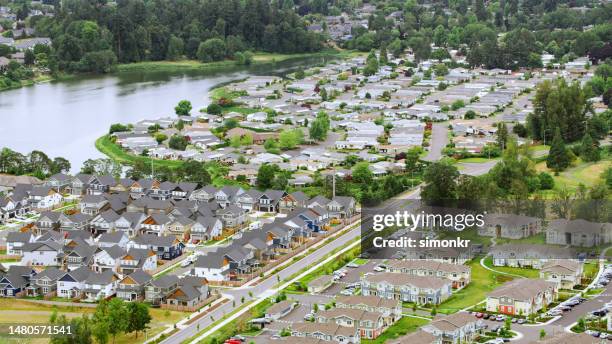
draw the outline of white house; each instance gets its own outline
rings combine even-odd
[[[23,246],[23,255],[20,264],[24,266],[55,266],[59,265],[58,260],[58,256],[61,252],[61,247],[58,243],[51,241],[47,242],[39,242],[29,243]]]

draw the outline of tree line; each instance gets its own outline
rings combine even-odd
[[[92,316],[85,314],[81,317],[69,319],[64,315],[53,313],[50,319],[51,325],[62,326],[70,326],[71,335],[62,335],[53,336],[50,341],[51,344],[67,344],[71,343],[88,344],[93,344],[95,338],[95,343],[100,344],[107,344],[111,339],[114,344],[118,335],[132,333],[136,340],[140,334],[148,329],[152,319],[150,314],[148,305],[141,302],[125,302],[117,297],[110,300],[103,300],[99,302]]]
[[[145,61],[174,60],[184,57],[206,61],[213,61],[236,56],[247,61],[250,57],[242,53],[251,50],[285,53],[310,52],[320,50],[323,42],[321,35],[306,30],[306,24],[291,6],[267,0],[215,0],[170,2],[159,0],[120,0],[115,4],[105,1],[68,0],[56,3],[56,15],[52,17],[40,16],[32,18],[31,22],[39,34],[53,38],[53,56],[59,69],[73,71],[107,72],[117,63],[127,63]]]
[[[445,59],[450,49],[457,49],[460,55],[465,56],[470,66],[479,67],[513,69],[520,67],[542,67],[541,56],[544,52],[552,54],[558,62],[568,62],[579,56],[589,55],[595,60],[604,60],[612,55],[612,46],[609,39],[612,26],[608,18],[612,9],[611,4],[597,4],[583,13],[568,8],[579,4],[568,1],[548,1],[544,2],[511,0],[496,2],[486,2],[482,0],[459,0],[447,2],[436,2],[426,7],[414,0],[402,2],[374,2],[377,10],[368,17],[368,28],[356,27],[352,29],[353,39],[345,43],[345,47],[364,51],[384,47],[398,58],[407,47],[411,49],[418,61],[430,58]],[[397,22],[387,17],[392,12],[401,12],[402,20]],[[432,44],[439,48],[432,51]]]
[[[34,150],[25,155],[5,147],[0,150],[0,173],[4,173],[14,175],[31,175],[40,179],[44,179],[56,173],[69,172],[71,165],[67,159],[60,157],[51,158],[43,152],[38,150]]]

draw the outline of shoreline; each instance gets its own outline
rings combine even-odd
[[[318,52],[308,53],[285,54],[258,52],[253,54],[253,62],[249,65],[237,65],[234,60],[227,60],[203,63],[196,60],[162,61],[147,61],[123,64],[118,64],[113,72],[105,74],[95,73],[61,73],[55,76],[49,75],[40,75],[28,80],[22,80],[17,84],[3,88],[0,88],[0,92],[8,91],[50,82],[59,82],[83,76],[117,75],[122,73],[143,72],[178,72],[201,71],[220,71],[234,69],[247,68],[250,66],[271,64],[288,60],[302,58],[331,57],[345,57],[354,53],[353,51],[330,49],[326,49]]]

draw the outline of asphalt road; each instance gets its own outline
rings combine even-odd
[[[448,143],[448,123],[433,123],[432,128],[432,132],[430,140],[430,145],[428,155],[423,159],[426,161],[438,161],[442,156],[442,151]]]
[[[186,340],[195,336],[199,332],[213,324],[219,319],[240,307],[242,298],[247,302],[265,296],[272,296],[270,291],[274,289],[280,280],[284,280],[323,259],[325,256],[333,251],[346,245],[361,234],[361,225],[344,234],[327,244],[320,247],[300,260],[287,266],[279,272],[267,278],[257,285],[224,290],[222,293],[223,296],[233,299],[235,301],[225,303],[206,315],[183,328],[160,343],[166,344],[179,344]],[[407,192],[393,199],[388,200],[384,205],[387,206],[410,199],[417,199],[420,195],[420,190],[418,189],[413,191]]]

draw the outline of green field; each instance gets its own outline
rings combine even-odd
[[[545,244],[546,240],[545,233],[541,233],[536,235],[535,235],[524,238],[518,239],[513,239],[499,238],[495,240],[498,245],[505,244]]]
[[[494,266],[493,265],[492,257],[488,256],[485,260],[484,263],[486,266],[497,271],[509,274],[521,276],[532,279],[539,278],[539,270],[524,268],[509,267],[503,266],[502,267]]]
[[[579,159],[574,162],[573,165],[564,171],[560,172],[558,176],[554,175],[554,172],[547,168],[545,161],[536,164],[536,170],[539,172],[546,172],[552,175],[555,181],[555,189],[559,189],[563,187],[574,190],[581,184],[590,187],[600,181],[600,177],[606,168],[612,166],[612,160],[608,157],[607,159],[596,162],[590,162],[586,163]]]
[[[362,344],[382,344],[389,340],[395,339],[399,337],[415,331],[419,329],[422,325],[423,326],[430,322],[424,319],[404,316],[404,317],[384,331],[379,337],[373,340],[363,339],[361,341]]]
[[[504,283],[513,279],[510,276],[498,275],[484,268],[480,264],[480,256],[472,260],[468,265],[471,269],[471,283],[461,290],[455,293],[448,299],[441,304],[437,309],[439,313],[451,314],[463,309],[477,304],[485,299],[486,295]]]
[[[128,165],[135,163],[137,161],[141,161],[150,166],[152,162],[154,167],[162,167],[175,168],[181,166],[184,162],[176,160],[166,160],[154,159],[147,157],[130,154],[126,152],[117,145],[111,141],[109,135],[104,135],[96,140],[95,145],[98,150],[116,162],[121,164]]]

